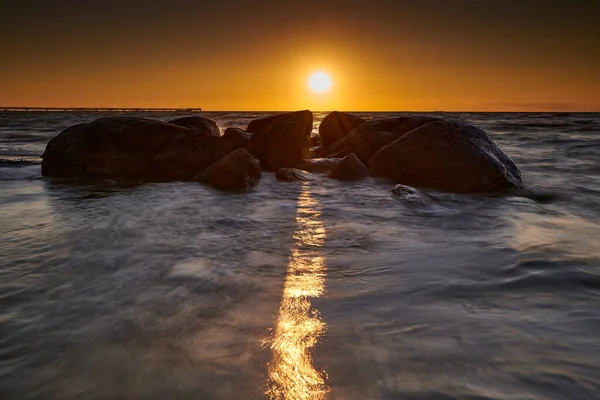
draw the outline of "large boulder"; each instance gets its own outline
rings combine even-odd
[[[282,168],[277,170],[275,175],[277,180],[286,181],[314,181],[318,178],[309,172],[294,168]]]
[[[308,156],[312,141],[311,136],[313,125],[313,115],[311,111],[307,110],[303,110],[301,111],[291,112],[273,115],[253,120],[249,124],[246,131],[254,135],[261,135],[266,131],[270,131],[272,126],[284,122],[293,123],[291,122],[297,123],[303,136],[302,146],[302,157],[306,158]],[[294,166],[292,165],[284,165],[287,166]],[[285,134],[282,130],[281,132]]]
[[[304,146],[306,142],[306,135],[303,126],[297,122],[293,121],[279,121],[271,124],[252,135],[249,150],[254,156],[258,158],[267,171],[275,171],[281,168],[295,167],[302,158]]]
[[[129,117],[108,117],[68,128],[49,142],[43,155],[42,172],[43,176],[62,177],[93,177],[104,178],[108,177],[150,179],[156,179],[156,174],[161,172],[160,166],[155,165],[159,153],[175,149],[185,148],[189,150],[199,147],[203,148],[216,146],[215,151],[219,157],[226,154],[228,150],[225,146],[220,147],[215,143],[206,143],[207,138],[197,134],[194,130],[152,119]],[[205,167],[204,163],[200,163],[196,168]],[[199,169],[188,173],[198,173]],[[208,164],[215,161],[209,159]]]
[[[170,180],[189,181],[198,173],[230,153],[237,148],[234,145],[217,137],[210,136],[202,137],[187,145],[168,148],[160,152],[154,157],[152,165],[153,177],[157,180]]]
[[[194,130],[198,135],[203,136],[214,136],[219,137],[222,135],[221,130],[217,122],[211,119],[199,116],[190,116],[188,117],[184,117],[178,118],[168,121],[169,123],[180,126],[189,128]]]
[[[231,127],[226,129],[224,134],[221,140],[228,142],[232,144],[234,148],[248,148],[252,137],[252,134],[241,129]]]
[[[281,122],[297,122],[300,126],[304,134],[309,138],[312,131],[313,115],[311,111],[307,110],[278,114],[257,119],[252,120],[247,127],[246,131],[253,134],[258,133],[266,129],[271,125]]]
[[[238,149],[229,154],[213,164],[192,178],[195,181],[206,183],[217,189],[230,191],[247,188],[255,184],[261,178],[261,171],[258,163],[246,149]]]
[[[330,172],[329,177],[334,179],[345,180],[351,181],[364,179],[370,175],[369,171],[367,168],[355,154],[351,153],[342,159]]]
[[[522,182],[519,168],[492,140],[483,130],[465,123],[450,121],[438,121],[427,124],[408,133],[392,143],[380,149],[370,160],[369,168],[372,175],[390,178],[395,182],[407,185],[460,193],[485,193],[498,192],[514,188],[522,188]]]
[[[425,124],[440,120],[438,118],[427,116],[403,116],[405,117],[388,118],[370,121],[360,125],[328,148],[326,154],[329,157],[343,157],[351,153],[356,154],[361,161],[366,165],[372,156],[381,148],[393,142],[412,130]]]
[[[356,127],[366,122],[366,120],[352,114],[334,111],[324,118],[319,127],[319,133],[322,140],[323,147],[326,149],[333,144],[345,136]]]
[[[328,173],[343,159],[339,158],[315,158],[313,159],[303,159],[297,164],[296,168],[302,170],[314,173]]]

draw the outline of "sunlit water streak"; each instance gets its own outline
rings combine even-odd
[[[322,296],[325,288],[326,265],[322,250],[325,232],[321,219],[320,204],[311,196],[309,184],[305,184],[299,197],[296,219],[297,226],[294,237],[296,241],[291,251],[281,305],[272,343],[273,356],[269,366],[270,383],[266,392],[270,399],[294,400],[301,399],[314,400],[323,399],[328,391],[325,379],[326,374],[315,369],[310,351],[316,344],[326,328],[317,310],[312,307],[310,299]]]

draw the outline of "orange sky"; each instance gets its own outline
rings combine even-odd
[[[333,2],[327,7],[307,1],[293,5],[267,2],[250,8],[247,2],[225,1],[209,9],[194,2],[175,0],[164,10],[164,2],[127,2],[105,1],[102,7],[91,9],[59,0],[53,9],[41,2],[22,8],[0,9],[1,35],[12,39],[0,64],[0,106],[201,107],[206,110],[287,110],[309,108],[315,110],[398,111],[402,110],[491,111],[555,110],[560,111],[600,111],[600,30],[594,19],[599,6],[592,2],[564,2],[551,8],[538,1],[525,1],[520,6],[492,0],[488,2],[458,1],[452,9],[443,1],[401,2]],[[319,69],[330,73],[335,85],[325,94],[313,94],[306,85],[309,74]],[[31,16],[31,6],[40,12]]]

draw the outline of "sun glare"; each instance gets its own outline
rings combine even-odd
[[[309,77],[308,82],[309,86],[311,90],[317,93],[321,93],[325,92],[329,90],[332,84],[331,78],[327,73],[323,72],[315,72]]]

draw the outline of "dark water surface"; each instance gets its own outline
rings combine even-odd
[[[267,173],[258,185],[247,193],[227,194],[196,183],[168,183],[122,186],[112,182],[69,184],[41,178],[38,158],[49,139],[68,126],[97,118],[99,114],[55,113],[0,113],[0,399],[471,399],[600,399],[600,114],[445,114],[481,125],[520,166],[531,196],[497,198],[434,193],[440,202],[433,207],[410,207],[391,197],[389,183],[373,180],[350,184],[327,180],[302,184],[278,182]],[[224,126],[245,126],[255,113],[206,113]],[[145,114],[154,118],[170,119],[170,114]],[[316,114],[315,128],[325,114]],[[373,119],[391,114],[372,114]]]

